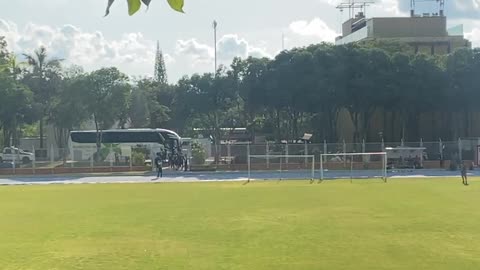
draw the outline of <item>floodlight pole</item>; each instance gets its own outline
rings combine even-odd
[[[216,20],[213,21],[214,37],[214,68],[215,68],[214,72],[214,76],[216,76],[217,72],[217,28],[218,24]]]

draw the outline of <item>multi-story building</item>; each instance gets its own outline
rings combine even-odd
[[[336,44],[338,45],[361,41],[396,41],[405,43],[411,45],[412,50],[416,53],[437,54],[446,54],[451,52],[457,48],[466,47],[471,47],[471,43],[464,37],[462,25],[447,29],[447,17],[440,13],[425,13],[421,15],[416,15],[412,12],[412,17],[381,17],[366,19],[362,11],[342,24],[342,35],[336,39]]]

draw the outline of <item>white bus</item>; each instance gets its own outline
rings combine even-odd
[[[105,148],[105,145],[115,145],[125,151],[121,151],[121,156],[128,157],[132,154],[129,151],[132,147],[142,147],[147,149],[151,158],[158,152],[163,152],[166,150],[168,154],[181,152],[181,137],[173,131],[164,129],[125,129],[121,130],[105,130],[101,131],[101,137],[102,147]],[[89,160],[97,151],[96,147],[97,133],[95,130],[89,130],[85,131],[72,131],[70,134],[70,146],[73,155],[72,158],[76,161]],[[111,154],[109,158],[112,158]]]

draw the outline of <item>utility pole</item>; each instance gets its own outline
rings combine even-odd
[[[218,143],[220,139],[219,130],[218,117],[217,112],[214,113],[215,123],[214,141],[215,145],[215,158],[214,162],[218,165],[220,156]],[[213,21],[214,37],[214,64],[215,66],[214,75],[215,80],[217,76],[217,28],[218,24],[216,20]]]
[[[213,21],[214,37],[214,62],[215,67],[214,74],[216,77],[217,69],[217,28],[218,24],[216,20]]]

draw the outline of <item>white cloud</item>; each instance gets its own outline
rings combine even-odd
[[[454,2],[457,8],[462,11],[469,11],[473,9],[476,10],[480,10],[480,0],[456,0]]]
[[[166,65],[175,63],[176,61],[176,59],[172,56],[169,54],[164,54],[164,60]]]
[[[147,39],[140,33],[127,33],[122,35],[120,39],[108,39],[104,37],[103,33],[99,31],[87,32],[73,25],[64,25],[60,27],[54,27],[29,23],[21,31],[14,23],[0,19],[0,36],[6,36],[9,45],[9,49],[18,54],[23,53],[31,53],[40,46],[46,46],[51,57],[65,59],[66,64],[74,64],[83,66],[88,70],[96,69],[105,66],[117,66],[127,71],[135,71],[139,68],[147,65],[153,69],[155,54],[155,42]],[[169,55],[166,59],[166,63],[172,63],[176,61]]]
[[[473,47],[477,47],[480,48],[480,27],[476,27],[478,28],[474,28],[469,32],[465,33],[465,37],[472,42]]]
[[[218,43],[218,47],[219,59],[226,61],[231,61],[234,57],[238,57],[245,58],[250,56],[262,58],[260,57],[267,57],[272,58],[265,48],[256,47],[251,45],[248,41],[242,38],[235,34],[229,34],[223,36]]]
[[[4,36],[5,37],[11,51],[15,49],[15,41],[17,40],[18,36],[18,31],[17,26],[13,22],[0,19],[0,36]]]
[[[308,37],[314,37],[318,43],[323,41],[328,42],[333,42],[338,34],[333,30],[323,21],[319,18],[315,18],[309,22],[304,20],[296,21],[291,23],[289,27],[290,31],[298,35]]]
[[[178,40],[176,44],[175,52],[179,55],[184,55],[192,57],[195,62],[194,64],[199,63],[210,63],[214,57],[214,49],[208,45],[200,43],[194,38],[187,40]]]
[[[338,0],[318,0],[322,3],[324,3],[332,6],[336,6],[342,1]]]
[[[238,57],[245,58],[250,56],[257,57],[273,57],[267,52],[266,48],[252,46],[246,39],[241,38],[235,34],[228,34],[221,37],[217,43],[217,55],[220,63],[229,65],[234,57]],[[194,61],[192,65],[201,64],[206,64],[213,63],[214,59],[214,47],[201,43],[193,38],[188,40],[178,40],[176,46],[176,54],[189,56]]]
[[[403,16],[407,16],[409,14],[407,13],[402,11],[400,5],[400,0],[378,0],[370,7],[367,8],[367,16],[370,17],[376,16],[377,17]]]

